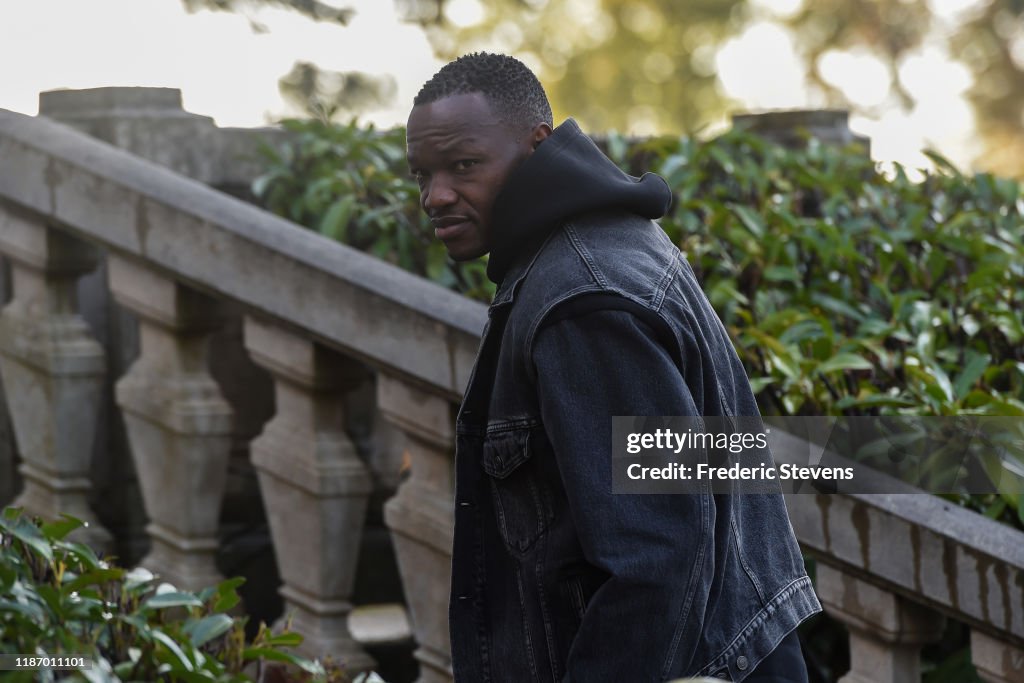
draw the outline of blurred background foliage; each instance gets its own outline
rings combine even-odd
[[[726,96],[717,77],[716,53],[720,47],[757,21],[770,20],[788,30],[818,106],[843,107],[872,117],[892,108],[912,109],[919,96],[906,86],[906,59],[925,46],[934,46],[969,68],[973,81],[968,94],[984,144],[982,167],[1006,176],[1024,173],[1024,7],[1022,0],[982,0],[975,2],[876,0],[699,0],[692,2],[669,0],[497,0],[485,3],[480,21],[465,26],[455,25],[446,13],[458,0],[398,0],[427,29],[437,52],[447,59],[480,45],[505,45],[510,52],[532,59],[558,110],[578,116],[590,130],[624,129],[635,118],[649,119],[653,133],[691,132],[717,119],[737,105]],[[827,58],[838,54],[876,57],[885,68],[880,78],[888,82],[887,93],[873,107],[854,100],[822,70]]]
[[[629,130],[638,133],[693,133],[708,125],[720,125],[728,112],[745,107],[723,88],[721,53],[753,26],[770,26],[789,35],[806,86],[808,106],[846,108],[869,119],[936,105],[920,85],[932,63],[920,57],[936,55],[961,67],[977,133],[977,167],[1005,176],[1024,175],[1024,2],[1020,0],[824,0],[812,2],[802,0],[516,0],[391,0],[402,19],[422,26],[439,58],[446,59],[481,48],[516,54],[535,69],[548,90],[557,116],[573,115],[590,131]],[[319,115],[349,116],[394,99],[394,86],[381,78],[350,72],[323,72],[308,62],[281,80],[282,93]],[[311,20],[347,24],[354,14],[343,0],[181,0],[186,8],[233,11],[248,15],[254,30],[266,30],[255,18],[260,7],[289,8]],[[867,63],[869,71],[853,69],[840,78],[835,68]],[[870,79],[871,96],[856,94]],[[932,78],[948,79],[951,72],[944,70]],[[951,116],[951,112],[935,111],[934,117]]]

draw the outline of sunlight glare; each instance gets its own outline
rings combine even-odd
[[[749,108],[764,108],[801,107],[807,105],[807,93],[804,73],[796,54],[791,36],[783,27],[773,22],[762,21],[752,24],[740,35],[725,42],[716,55],[716,64],[720,81],[726,93],[730,96],[743,101]]]
[[[863,107],[871,107],[883,103],[890,93],[891,81],[889,71],[879,58],[865,51],[852,51],[829,50],[823,54],[819,61],[819,68],[825,80],[838,89],[852,102]]]

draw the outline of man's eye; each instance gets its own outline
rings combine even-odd
[[[471,167],[477,164],[477,160],[471,159],[463,159],[455,162],[454,166],[455,170],[459,171],[466,170]]]

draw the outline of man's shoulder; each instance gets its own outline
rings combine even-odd
[[[541,249],[521,284],[516,303],[524,314],[528,311],[541,312],[559,304],[563,300],[591,293],[617,294],[654,308],[658,307],[665,288],[681,267],[681,254],[657,223],[633,214],[618,212],[594,212],[574,218],[560,227]]]

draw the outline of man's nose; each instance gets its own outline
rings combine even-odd
[[[423,207],[428,213],[435,210],[440,209],[453,204],[457,201],[458,197],[451,184],[435,176],[429,182],[424,190],[423,199]]]

